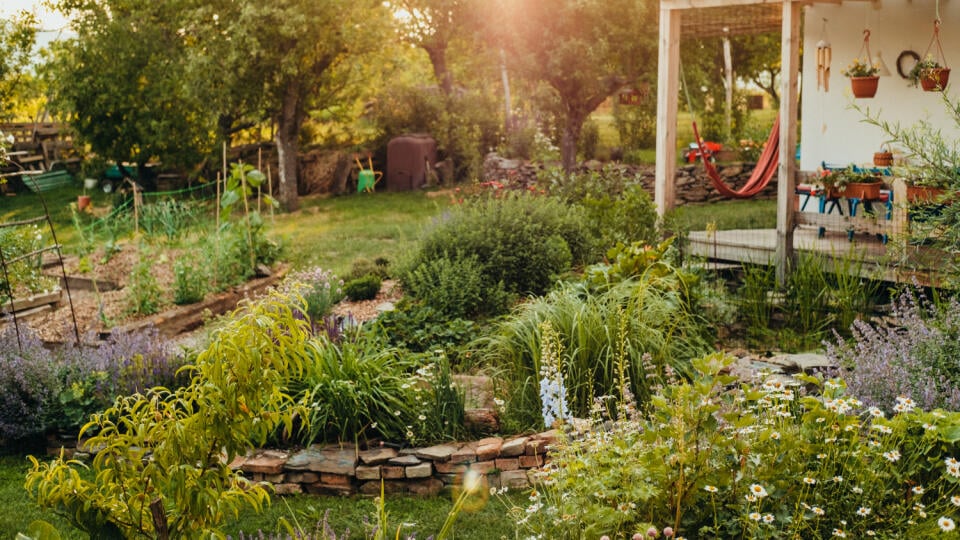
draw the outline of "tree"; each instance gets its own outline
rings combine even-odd
[[[154,157],[170,164],[191,164],[212,147],[209,126],[210,113],[188,90],[184,75],[185,51],[175,29],[184,4],[178,0],[145,3],[134,0],[60,0],[54,5],[70,17],[77,37],[53,45],[53,58],[44,68],[50,86],[52,107],[66,116],[81,139],[89,144],[94,152],[121,163],[128,161],[141,166]]]
[[[466,14],[466,0],[396,0],[395,5],[397,17],[402,23],[400,30],[401,36],[404,40],[421,48],[428,54],[438,84],[445,95],[450,96],[453,90],[454,82],[452,73],[447,64],[447,53],[452,39],[462,34],[463,20]]]
[[[265,115],[277,124],[276,139],[279,162],[278,200],[287,211],[297,210],[298,204],[297,179],[301,130],[311,108],[321,107],[338,99],[338,90],[351,84],[343,78],[350,70],[349,62],[359,61],[357,56],[376,47],[377,31],[387,26],[379,19],[387,14],[381,3],[374,0],[275,0],[270,2],[244,1],[222,3],[223,12],[216,13],[224,38],[219,40],[217,50],[227,52],[222,58],[225,68],[222,72],[231,74],[224,84],[227,92],[242,91],[245,84],[263,91],[262,107]]]
[[[563,123],[561,146],[562,163],[565,170],[570,171],[575,164],[577,144],[584,121],[606,99],[625,85],[636,83],[640,79],[655,82],[657,61],[658,3],[641,0],[499,0],[498,9],[488,11],[497,13],[498,21],[487,21],[511,54],[507,61],[528,78],[548,83],[559,102]]]
[[[771,96],[774,109],[779,108],[778,80],[781,69],[780,40],[780,33],[770,33],[766,34],[737,36],[731,39],[733,64],[735,70],[738,76],[746,78]]]
[[[36,18],[31,12],[21,11],[9,19],[0,20],[0,119],[11,119],[13,112],[14,98],[31,62],[31,55],[36,44],[37,22]]]

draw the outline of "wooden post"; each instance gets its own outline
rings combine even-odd
[[[797,139],[797,109],[799,93],[798,86],[800,63],[799,55],[801,3],[791,0],[784,0],[782,6],[781,77],[781,97],[779,113],[781,124],[779,151],[777,211],[777,231],[776,274],[778,286],[784,287],[794,254],[794,246],[795,210],[794,205],[796,172],[795,151]]]
[[[661,218],[674,207],[675,203],[677,125],[680,35],[680,10],[661,7],[660,13],[657,100],[657,132],[655,178],[655,200],[658,214]]]

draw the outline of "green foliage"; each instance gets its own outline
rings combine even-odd
[[[296,440],[303,444],[365,440],[380,437],[390,441],[431,442],[451,439],[462,432],[463,396],[461,391],[451,386],[449,365],[442,355],[413,356],[396,349],[384,348],[380,339],[362,335],[335,343],[323,338],[312,339],[309,346],[312,351],[303,376],[289,383],[290,394],[306,406],[306,419]]]
[[[11,296],[15,296],[53,290],[56,285],[56,281],[42,274],[40,265],[41,259],[41,254],[36,252],[45,246],[41,230],[35,225],[27,226],[0,228],[0,253],[6,265],[0,275],[0,303],[8,301]]]
[[[179,305],[195,303],[202,301],[210,286],[209,266],[192,258],[178,258],[173,265],[174,277],[173,302]]]
[[[266,487],[248,481],[227,466],[237,456],[262,443],[280,428],[291,430],[294,416],[305,417],[301,407],[292,406],[291,397],[282,391],[293,377],[301,376],[312,353],[306,322],[296,319],[286,297],[274,295],[239,310],[188,370],[193,377],[189,386],[173,391],[158,387],[133,396],[119,398],[110,409],[93,417],[81,433],[95,433],[88,443],[101,448],[90,466],[92,475],[80,475],[79,463],[59,458],[45,464],[32,457],[33,466],[25,485],[37,504],[57,510],[76,527],[98,538],[147,537],[207,537],[216,533],[226,517],[248,509],[257,510],[270,501]]]
[[[144,234],[151,237],[161,238],[172,241],[182,238],[185,233],[197,227],[200,223],[202,209],[196,204],[189,201],[182,201],[174,199],[163,199],[150,204],[140,206],[139,225]]]
[[[582,212],[551,198],[539,198],[522,194],[511,194],[501,198],[474,199],[462,206],[448,219],[437,224],[422,240],[401,280],[405,285],[409,282],[411,273],[431,261],[446,257],[454,262],[458,259],[475,259],[481,267],[487,290],[496,290],[497,284],[501,283],[505,292],[513,294],[541,294],[548,290],[556,276],[569,270],[571,264],[582,264],[589,253],[590,239],[582,228]]]
[[[425,261],[407,274],[404,281],[404,291],[447,318],[455,319],[474,318],[483,315],[505,313],[513,302],[513,297],[504,291],[502,282],[492,285],[488,282],[479,259],[475,256],[452,259],[446,256]]]
[[[805,396],[771,378],[730,390],[734,377],[719,374],[733,361],[717,354],[694,361],[697,374],[690,383],[671,383],[652,399],[649,414],[607,421],[595,415],[593,427],[575,439],[563,441],[539,479],[529,507],[511,507],[521,533],[554,538],[577,538],[601,534],[622,537],[670,528],[674,536],[692,538],[827,538],[839,536],[931,537],[952,526],[960,472],[956,459],[960,414],[941,411],[923,412],[907,399],[898,399],[898,413],[887,419],[879,409],[867,409],[856,398],[845,395],[843,381],[804,380],[823,394]],[[576,520],[553,519],[555,515],[578,515]]]
[[[613,109],[614,119],[622,148],[628,151],[654,147],[656,140],[656,102],[652,95],[637,105],[622,105],[616,102]]]
[[[651,394],[649,375],[662,375],[665,371],[689,372],[689,360],[707,351],[706,330],[691,305],[689,294],[679,273],[674,270],[671,275],[657,276],[655,272],[647,272],[635,279],[628,279],[597,290],[582,284],[563,284],[544,297],[531,300],[519,306],[514,314],[497,324],[490,336],[480,340],[482,361],[504,369],[502,393],[507,400],[504,422],[512,429],[524,429],[541,425],[537,382],[541,367],[541,324],[548,321],[559,335],[565,353],[561,369],[567,388],[567,399],[571,413],[578,417],[588,416],[594,397],[608,395],[616,388],[618,350],[622,342],[625,347],[623,354],[630,367],[631,392],[643,403]],[[616,330],[627,339],[623,343]],[[645,353],[650,355],[649,362],[643,359]]]
[[[281,249],[278,243],[267,237],[265,224],[257,212],[252,212],[244,223],[232,220],[223,222],[217,234],[204,236],[199,247],[204,255],[204,260],[212,261],[214,283],[219,290],[242,283],[254,275],[258,264],[269,265],[276,261],[279,256]]]
[[[25,81],[32,59],[33,50],[35,46],[38,23],[36,15],[26,10],[22,10],[15,13],[9,12],[0,23],[0,119],[10,120],[14,112],[12,108],[15,104],[19,88]]]
[[[150,315],[158,312],[163,301],[160,289],[153,271],[153,266],[156,262],[146,245],[141,245],[139,249],[139,256],[138,261],[134,266],[129,277],[127,287],[125,287],[127,294],[128,309],[132,313],[143,315]]]
[[[350,281],[344,285],[344,294],[350,299],[354,301],[371,300],[375,298],[379,292],[382,284],[380,277],[372,274],[367,275]]]
[[[298,271],[290,274],[284,282],[282,289],[289,294],[298,294],[306,301],[307,313],[313,321],[319,321],[331,311],[332,307],[344,298],[343,281],[338,278],[330,271],[315,267],[315,268]]]
[[[376,275],[383,280],[391,278],[390,262],[387,258],[381,257],[377,257],[372,260],[365,258],[359,258],[354,260],[351,264],[350,271],[348,277],[350,279],[356,279],[371,274]]]
[[[567,174],[557,169],[548,169],[541,174],[539,182],[549,193],[584,209],[587,226],[591,236],[596,238],[596,245],[602,250],[619,243],[644,242],[653,244],[658,238],[656,209],[650,196],[636,177],[623,167],[609,165],[598,171],[586,171]]]
[[[461,365],[467,362],[462,349],[481,334],[481,328],[473,321],[460,318],[454,318],[428,305],[402,300],[395,309],[381,314],[373,322],[371,330],[379,335],[389,345],[416,353],[420,353],[443,350],[455,365]]]

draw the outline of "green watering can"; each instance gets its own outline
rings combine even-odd
[[[358,157],[355,155],[355,159],[359,169],[357,189],[358,193],[363,192],[374,192],[376,184],[379,182],[383,175],[381,171],[373,171],[372,159],[370,155],[368,155],[368,159],[369,169],[364,169]]]

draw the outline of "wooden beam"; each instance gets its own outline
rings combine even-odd
[[[780,4],[784,0],[661,0],[661,10],[665,9],[674,10],[696,9],[720,7],[733,7],[741,5],[772,4]]]
[[[658,214],[661,218],[675,206],[675,182],[677,151],[677,122],[680,49],[680,12],[670,9],[661,9],[659,28],[660,35],[659,40],[657,97],[657,127],[655,185],[655,200]]]
[[[794,257],[794,248],[793,235],[795,226],[794,213],[795,184],[797,169],[795,158],[795,151],[797,140],[797,122],[799,90],[798,85],[800,65],[799,49],[800,35],[801,3],[786,0],[783,4],[781,50],[781,98],[779,111],[781,126],[779,146],[779,153],[777,211],[777,246],[776,273],[778,284],[785,285],[788,270]]]

